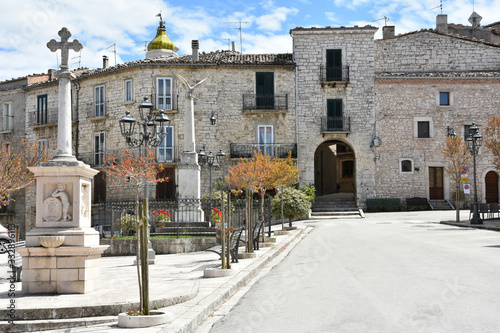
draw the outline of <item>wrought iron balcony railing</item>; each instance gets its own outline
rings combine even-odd
[[[322,117],[321,120],[321,133],[338,132],[349,133],[350,131],[350,117]]]
[[[345,82],[349,81],[349,66],[329,66],[321,65],[320,68],[320,78],[321,82],[346,81]]]
[[[288,95],[272,95],[250,94],[243,94],[243,110],[257,110],[260,112],[280,112],[288,110]]]
[[[230,158],[253,158],[255,151],[261,151],[263,155],[268,155],[272,157],[286,158],[291,151],[291,158],[297,158],[297,143],[281,144],[276,143],[272,144],[244,143],[230,143]]]
[[[83,152],[81,147],[77,157],[77,158],[88,164],[93,167],[100,167],[104,166],[103,159],[105,155],[119,159],[125,148],[123,149],[105,149],[101,151]],[[180,162],[180,153],[181,147],[175,146],[173,147],[168,147],[160,149],[158,148],[150,148],[153,152],[157,163],[176,163]],[[130,154],[134,156],[141,153],[139,149],[129,149]]]

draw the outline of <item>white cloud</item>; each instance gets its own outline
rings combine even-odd
[[[294,8],[279,7],[274,9],[271,13],[263,15],[257,18],[258,29],[263,30],[274,32],[282,29],[282,23],[286,21],[289,15],[295,15],[298,13],[298,9]]]

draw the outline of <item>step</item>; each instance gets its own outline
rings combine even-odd
[[[70,318],[66,319],[54,319],[32,320],[15,320],[13,325],[5,322],[0,322],[0,332],[32,332],[44,330],[69,329],[67,331],[72,331],[68,328],[87,326],[116,322],[117,320],[117,316],[105,316],[101,317]]]

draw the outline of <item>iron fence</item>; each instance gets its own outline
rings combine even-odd
[[[230,143],[230,158],[250,158],[254,157],[254,151],[261,151],[263,155],[268,155],[272,157],[287,158],[289,153],[291,152],[291,158],[297,158],[297,143],[279,144],[275,143],[271,144],[247,143],[248,144]]]
[[[255,110],[266,111],[288,110],[288,95],[277,95],[255,94],[243,94],[243,110]]]
[[[341,116],[339,117],[322,117],[321,120],[321,131],[322,133],[329,132],[350,132],[350,117],[347,117]]]
[[[343,81],[349,81],[349,66],[327,66],[321,65],[320,68],[320,79],[322,82]]]
[[[170,199],[168,200],[149,200],[149,217],[152,235],[168,235],[180,237],[180,235],[215,236],[215,229],[210,220],[211,213],[213,207],[220,209],[220,200],[212,199],[212,207],[209,199]],[[101,233],[101,237],[124,236],[135,234],[135,225],[136,221],[135,212],[135,201],[121,201],[113,202],[107,201],[94,205],[92,220],[92,226]],[[246,205],[244,199],[231,200],[230,225],[234,227],[245,226],[246,220]],[[271,206],[270,199],[265,199],[264,204],[264,219],[266,223],[266,231],[270,231],[270,226],[281,222],[271,217]],[[254,200],[252,210],[252,221],[260,221],[260,214],[261,204],[260,200]],[[161,223],[158,219],[160,209],[162,213],[168,212],[171,221]],[[197,208],[203,209],[205,221],[198,221]]]

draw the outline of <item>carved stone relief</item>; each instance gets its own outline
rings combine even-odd
[[[55,190],[51,194],[50,196],[43,201],[43,210],[42,215],[45,221],[49,222],[66,221],[71,221],[72,217],[69,211],[69,208],[72,203],[68,194],[66,190],[66,185],[62,183],[58,183]]]

